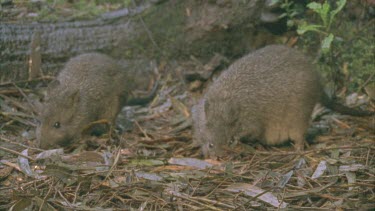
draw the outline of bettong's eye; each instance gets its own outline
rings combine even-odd
[[[212,148],[214,147],[214,144],[210,143],[209,142],[209,147]]]
[[[60,122],[55,122],[53,125],[53,127],[57,129],[60,128],[61,124],[60,126]]]

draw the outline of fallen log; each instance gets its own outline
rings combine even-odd
[[[253,38],[259,22],[262,10],[265,6],[265,1],[256,0],[238,1],[222,0],[212,1],[190,0],[185,1],[170,0],[166,1],[150,1],[155,3],[147,3],[143,5],[139,5],[133,9],[126,9],[105,14],[93,20],[56,23],[0,23],[0,81],[27,79],[29,66],[28,60],[30,56],[32,39],[35,33],[40,33],[40,50],[42,61],[41,68],[44,74],[53,75],[69,57],[85,52],[96,51],[108,54],[119,59],[157,59],[162,57],[171,59],[188,58],[192,56],[203,60],[207,60],[217,53],[232,57],[241,55],[253,48],[256,42]]]

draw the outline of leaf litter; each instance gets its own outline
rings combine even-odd
[[[130,115],[124,114],[123,116],[134,117],[131,128],[118,126],[124,133],[114,132],[90,139],[86,144],[74,149],[67,150],[57,149],[43,151],[35,148],[34,132],[36,123],[32,109],[28,110],[29,101],[24,98],[31,94],[37,80],[30,84],[24,82],[16,88],[11,83],[0,86],[1,127],[0,136],[0,209],[17,210],[27,209],[34,210],[265,210],[293,209],[308,210],[312,208],[320,210],[344,209],[366,210],[375,208],[375,122],[374,117],[359,118],[328,114],[313,123],[325,124],[329,131],[314,138],[314,142],[303,152],[295,152],[292,146],[267,147],[254,143],[239,143],[228,155],[217,160],[203,159],[198,146],[192,140],[190,113],[189,108],[198,98],[195,93],[187,92],[179,77],[169,75],[162,81],[164,85],[155,101],[147,107],[133,107],[122,112],[135,112]]]

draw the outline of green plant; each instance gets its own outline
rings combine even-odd
[[[287,18],[287,26],[290,28],[297,25],[297,22],[295,21],[296,17],[302,14],[304,9],[303,8],[301,4],[299,4],[292,0],[272,0],[271,5],[277,4],[281,5],[279,7],[284,11],[279,17],[279,19],[283,18]]]
[[[331,8],[331,7],[327,0],[323,3],[312,2],[307,5],[307,7],[319,15],[321,22],[320,24],[316,24],[308,23],[307,21],[303,21],[298,27],[297,32],[300,36],[308,32],[316,32],[324,36],[321,42],[321,49],[323,54],[329,52],[331,48],[332,43],[335,37],[331,30],[331,26],[335,19],[335,17],[344,7],[346,3],[346,0],[340,0],[336,1],[336,9]]]
[[[313,13],[306,13],[299,25],[297,33],[302,35],[299,40],[299,45],[306,50],[313,54],[318,53],[316,60],[317,64],[322,76],[335,88],[330,91],[343,90],[361,92],[363,87],[372,76],[375,68],[373,60],[374,44],[374,39],[372,35],[372,28],[367,26],[372,23],[365,19],[358,19],[354,21],[345,13],[341,12],[346,4],[346,0],[342,0],[332,1],[326,0],[321,3],[313,2],[306,5]],[[353,9],[349,4],[347,10]],[[330,4],[327,2],[335,2],[335,4]]]

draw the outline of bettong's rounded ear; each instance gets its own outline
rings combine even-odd
[[[59,81],[56,79],[52,80],[48,85],[48,87],[53,88],[54,88],[60,85],[60,81]]]
[[[38,99],[34,98],[32,99],[32,103],[33,111],[38,115],[40,115],[43,111],[44,107],[43,105],[50,97],[54,97],[51,95],[53,95],[52,90],[53,90],[60,85],[60,82],[58,80],[54,80],[50,82],[47,88],[43,88],[41,89],[39,94]]]
[[[47,100],[51,97],[53,97],[53,92],[59,85],[60,87],[60,81],[59,81],[55,79],[49,83],[47,88],[45,88],[42,92],[43,96],[42,98],[42,102],[48,101]]]
[[[75,90],[71,92],[70,92],[67,97],[66,100],[66,102],[70,105],[74,105],[79,103],[80,99],[80,97],[79,90]]]
[[[47,94],[51,92],[51,91],[55,89],[59,86],[60,86],[60,81],[59,81],[56,79],[53,80],[49,83],[46,91],[47,91]]]
[[[40,115],[42,113],[43,109],[43,104],[38,100],[36,100],[32,102],[34,112],[38,115]]]
[[[40,115],[43,110],[42,107],[43,107],[40,94],[37,94],[31,93],[26,96],[24,96],[28,99],[26,100],[30,103],[27,105],[31,106],[28,108],[34,113],[38,115]]]
[[[34,118],[36,119],[34,119],[37,124],[37,126],[40,126],[42,122],[41,119],[42,118],[36,117]]]

